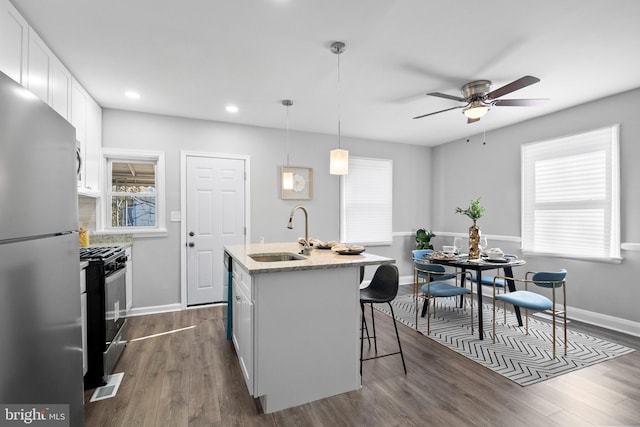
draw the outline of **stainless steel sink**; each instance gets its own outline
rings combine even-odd
[[[252,259],[259,262],[279,262],[286,261],[305,260],[306,258],[300,255],[292,253],[266,253],[264,254],[253,254],[247,255]]]

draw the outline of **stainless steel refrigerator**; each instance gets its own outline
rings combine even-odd
[[[0,71],[0,405],[22,404],[25,411],[45,405],[69,405],[69,426],[84,425],[80,281],[75,140],[75,129],[52,109]]]

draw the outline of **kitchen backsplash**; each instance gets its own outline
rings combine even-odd
[[[79,226],[91,231],[96,231],[96,199],[94,198],[83,196],[78,196],[78,206],[79,222]]]
[[[91,197],[82,196],[78,196],[79,227],[81,227],[89,231],[89,241],[90,245],[121,244],[128,243],[132,243],[134,237],[130,234],[95,234],[96,226],[96,199]]]

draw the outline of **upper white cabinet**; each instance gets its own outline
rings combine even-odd
[[[80,154],[81,159],[80,170],[78,177],[78,182],[79,192],[88,195],[95,195],[100,189],[99,183],[100,179],[101,140],[102,128],[102,112],[100,107],[76,80],[72,78],[71,91],[71,107],[70,122],[76,129],[76,141]]]
[[[68,71],[31,27],[29,27],[27,72],[26,87],[57,111],[60,115],[69,121],[69,112],[71,88],[71,75]]]
[[[9,0],[0,0],[0,70],[27,88],[50,106],[76,128],[76,142],[81,158],[80,170],[78,176],[78,193],[97,197],[100,190],[100,174],[102,135],[102,109],[79,83],[73,78],[71,74]]]
[[[0,17],[0,69],[6,74],[22,85],[26,85],[26,75],[27,61],[29,26],[26,21],[8,0],[0,0],[0,10],[2,14]]]
[[[8,0],[0,0],[3,14],[0,18],[0,70],[27,88],[45,102],[66,119],[69,120],[70,109],[71,77],[70,73],[33,29]]]

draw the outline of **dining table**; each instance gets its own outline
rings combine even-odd
[[[501,269],[503,270],[509,292],[516,292],[514,280],[509,278],[514,278],[512,268],[527,264],[525,260],[514,258],[506,258],[498,260],[493,260],[483,257],[476,259],[471,259],[466,255],[455,255],[440,257],[432,255],[428,259],[430,262],[459,269],[464,273],[468,270],[474,271],[476,275],[476,282],[478,287],[476,292],[478,304],[478,327],[480,340],[484,339],[483,325],[482,292],[482,271]],[[515,313],[519,326],[522,326],[522,319],[519,307],[514,306]]]

